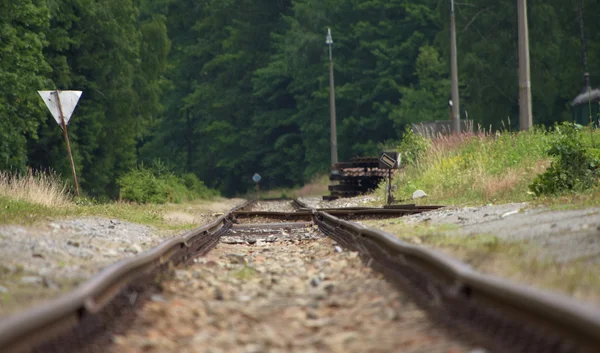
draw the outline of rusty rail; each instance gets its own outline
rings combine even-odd
[[[567,297],[515,284],[500,278],[476,272],[465,264],[432,249],[403,242],[391,234],[339,219],[325,212],[315,212],[315,222],[322,231],[346,247],[359,252],[368,264],[414,288],[436,311],[446,309],[451,320],[460,320],[468,326],[470,330],[481,331],[482,335],[501,336],[505,343],[500,351],[517,352],[583,352],[590,353],[600,351],[600,310]]]
[[[329,214],[347,218],[375,216],[384,217],[397,217],[425,212],[439,207],[441,206],[435,206],[435,208],[430,207],[394,208],[330,208],[323,211]],[[319,210],[314,210],[304,207],[295,212],[260,211],[247,211],[245,210],[233,212],[234,216],[238,218],[259,217],[282,219],[312,219],[313,213]]]
[[[452,325],[466,326],[469,333],[480,332],[482,337],[495,336],[494,342],[506,342],[498,351],[515,352],[532,352],[589,353],[600,351],[600,310],[566,297],[518,285],[499,278],[478,273],[465,264],[432,249],[403,242],[391,234],[337,218],[333,214],[347,217],[358,214],[369,215],[398,215],[422,212],[433,208],[404,205],[399,209],[329,209],[325,211],[311,210],[301,203],[295,203],[296,216],[283,212],[262,212],[240,211],[249,207],[247,203],[223,215],[213,222],[164,242],[154,248],[129,259],[122,260],[107,268],[73,291],[47,304],[6,319],[0,322],[0,353],[18,353],[27,351],[81,324],[83,320],[95,315],[111,304],[123,289],[144,274],[155,274],[158,269],[165,269],[182,262],[187,263],[194,257],[210,251],[224,233],[231,228],[235,217],[266,216],[277,214],[282,217],[309,217],[327,235],[349,249],[356,250],[367,263],[391,278],[405,290],[413,291],[435,315],[445,315]],[[243,228],[252,226],[238,225]]]
[[[231,213],[240,208],[246,207],[251,202],[247,202],[221,216],[210,224],[194,229],[174,238],[165,241],[157,246],[134,257],[122,260],[106,268],[89,280],[70,292],[48,303],[0,321],[0,353],[11,353],[26,352],[80,324],[84,318],[97,314],[113,300],[121,290],[137,278],[160,267],[168,267],[173,264],[190,261],[194,257],[207,252],[217,243],[220,235],[228,230],[232,224],[232,218]]]

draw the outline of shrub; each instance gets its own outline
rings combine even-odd
[[[189,173],[182,176],[184,184],[188,190],[194,198],[207,199],[213,198],[219,195],[218,191],[208,188],[194,173]]]
[[[589,189],[598,184],[598,167],[600,160],[600,152],[596,149],[586,147],[582,141],[582,136],[581,127],[568,122],[556,126],[551,145],[547,152],[547,154],[556,158],[545,172],[537,176],[530,186],[530,190],[538,196],[545,194],[558,194],[567,191],[581,191]]]
[[[169,170],[164,164],[159,161],[155,161],[152,168],[145,167],[142,165],[135,168],[119,178],[117,182],[120,188],[120,195],[122,200],[130,201],[140,203],[158,203],[160,204],[169,202],[176,203],[199,198],[206,199],[217,196],[217,192],[209,189],[194,174],[189,174],[179,177]]]
[[[403,134],[401,142],[398,149],[402,158],[401,163],[404,164],[415,165],[426,153],[430,145],[429,140],[422,136],[414,133],[410,127],[408,126]]]

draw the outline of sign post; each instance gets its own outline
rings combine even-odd
[[[67,125],[82,93],[81,91],[63,91],[56,90],[52,91],[38,91],[43,100],[57,122],[62,127],[70,160],[73,178],[77,197],[80,196],[79,187],[71,149],[67,129]]]
[[[256,199],[259,200],[259,183],[261,179],[261,176],[257,173],[255,173],[252,178],[256,185]]]
[[[393,169],[398,169],[399,165],[399,160],[400,160],[398,152],[381,152],[379,159],[379,168],[384,169],[388,169],[388,177],[387,204],[390,205],[393,201],[393,197],[391,187],[391,177]]]

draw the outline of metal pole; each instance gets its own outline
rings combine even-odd
[[[329,28],[326,42],[329,47],[329,65],[330,87],[330,127],[331,135],[330,139],[331,155],[331,162],[332,166],[338,162],[337,144],[336,121],[335,93],[334,86],[333,60],[332,59],[332,45],[333,43],[331,35],[331,31]]]
[[[518,36],[519,46],[519,94],[520,116],[520,130],[529,130],[532,125],[531,89],[530,74],[530,67],[529,44],[528,35],[527,12],[527,7],[526,0],[518,0],[518,28],[519,32]]]
[[[78,197],[80,196],[78,182],[71,149],[69,140],[68,136],[67,127],[64,118],[64,116],[60,99],[59,91],[57,89],[54,94],[56,94],[60,117],[64,135],[67,147],[71,165],[72,169],[72,174],[74,179],[76,194]]]
[[[392,169],[389,169],[388,174],[388,191],[387,204],[390,205],[391,205],[392,201],[391,181],[391,177]]]
[[[455,24],[454,1],[455,0],[451,0],[451,26],[450,30],[451,34],[451,70],[452,92],[452,129],[453,133],[460,133],[460,106],[459,101],[458,80],[457,57],[456,32]]]

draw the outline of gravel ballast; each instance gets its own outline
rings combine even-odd
[[[330,239],[314,234],[314,230],[307,230],[313,235],[310,240],[302,240],[301,236],[271,242],[261,241],[250,245],[221,243],[205,257],[198,259],[197,264],[186,269],[176,270],[174,279],[162,284],[163,292],[145,306],[128,332],[114,337],[115,345],[107,351],[115,353],[152,352],[367,352],[426,352],[453,353],[478,351],[455,341],[429,320],[426,314],[407,297],[365,266],[355,253],[345,251]]]
[[[292,201],[287,200],[267,201],[259,200],[252,204],[249,210],[253,211],[274,212],[294,212],[297,210],[293,206]]]
[[[373,195],[364,195],[351,198],[342,198],[330,201],[326,201],[319,197],[302,197],[298,199],[305,204],[310,208],[334,208],[357,207],[377,207],[375,206],[370,206],[371,204],[376,203],[382,203],[385,201]]]
[[[41,303],[71,290],[91,277],[105,267],[122,259],[134,256],[157,245],[161,242],[184,231],[161,230],[154,227],[113,219],[97,217],[85,217],[52,221],[47,223],[27,226],[13,225],[0,225],[0,300],[0,318]],[[199,226],[210,222],[237,204],[241,204],[243,200],[236,199],[215,202],[206,205],[207,212],[194,214],[192,218]],[[173,217],[173,211],[163,216]],[[170,218],[164,222],[174,222]],[[182,215],[191,213],[178,212]]]
[[[467,236],[474,236],[483,234],[492,235],[507,241],[534,244],[541,250],[540,254],[548,259],[558,263],[564,263],[582,260],[596,262],[600,260],[600,208],[592,208],[577,210],[551,210],[544,208],[529,208],[525,202],[509,204],[474,207],[448,208],[405,217],[403,221],[407,224],[424,224],[439,225],[450,224],[458,226],[456,234]]]

